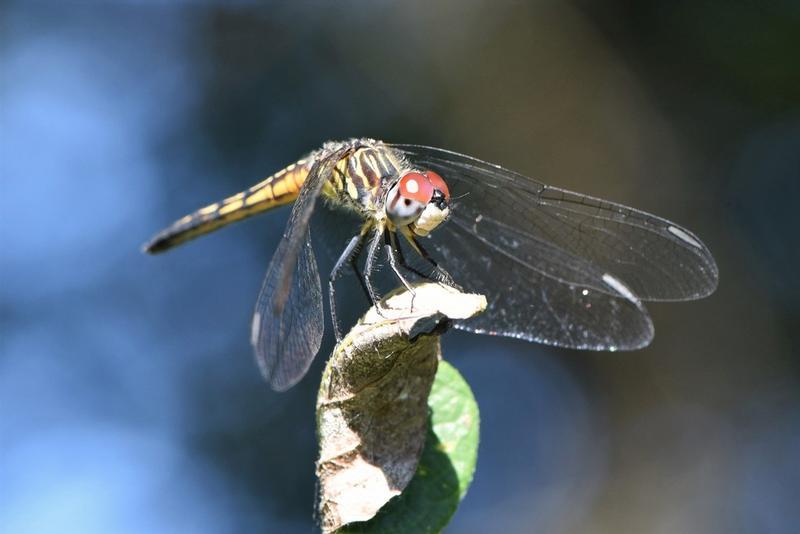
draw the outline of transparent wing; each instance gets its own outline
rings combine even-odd
[[[289,389],[303,377],[320,348],[324,330],[324,322],[321,287],[316,261],[310,241],[309,222],[321,190],[336,163],[343,156],[343,151],[338,151],[317,162],[311,170],[295,202],[282,239],[270,262],[256,305],[252,324],[251,341],[254,346],[256,359],[263,375],[275,390],[282,391]]]
[[[487,313],[460,326],[464,329],[520,337],[545,343],[578,348],[611,349],[636,348],[647,344],[652,336],[652,325],[640,300],[687,300],[709,295],[717,285],[717,269],[711,254],[694,234],[668,221],[628,207],[544,185],[527,177],[471,157],[436,148],[407,145],[393,145],[419,167],[433,169],[445,178],[456,201],[449,221],[431,234],[452,275],[469,289],[484,292],[491,301]]]
[[[580,349],[603,350],[623,350],[640,348],[649,344],[654,334],[652,323],[643,305],[618,279],[606,276],[586,261],[515,232],[507,232],[504,243],[498,245],[459,218],[454,217],[432,237],[448,271],[468,291],[477,292],[487,296],[487,310],[476,318],[456,324],[457,328],[479,333],[510,336],[553,345]],[[566,282],[549,274],[557,261],[562,271],[570,270],[574,275],[574,282]],[[483,230],[496,224],[483,220]],[[543,261],[539,259],[544,253],[549,258]],[[604,285],[603,291],[595,288]]]

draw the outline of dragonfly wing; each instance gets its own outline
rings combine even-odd
[[[620,205],[553,188],[516,173],[470,157],[435,148],[403,145],[395,146],[419,167],[433,169],[445,178],[455,201],[450,219],[431,235],[437,249],[444,257],[446,267],[466,289],[484,293],[490,302],[485,314],[456,326],[471,331],[510,336],[559,346],[586,349],[634,349],[647,345],[653,337],[652,322],[640,300],[686,300],[707,295],[716,287],[717,268],[709,252],[694,235],[668,221]]]
[[[544,242],[536,242],[521,234],[507,233],[505,242],[497,243],[486,236],[474,231],[473,225],[459,218],[454,217],[434,235],[437,250],[445,259],[446,267],[466,290],[487,295],[487,308],[484,313],[472,319],[456,324],[457,328],[478,333],[509,336],[562,347],[596,350],[626,350],[644,347],[652,340],[654,331],[649,315],[640,300],[617,278],[600,272],[585,260],[565,252]],[[560,270],[574,273],[574,282],[568,282],[549,274],[551,264],[560,262]],[[483,220],[482,224],[487,228],[496,222]],[[537,260],[541,255],[550,258],[545,262]]]
[[[622,205],[546,185],[520,174],[468,156],[436,148],[407,145],[397,145],[414,163],[437,171],[447,180],[454,198],[467,194],[453,210],[453,217],[463,220],[483,215],[486,221],[493,221],[493,237],[500,240],[508,228],[512,228],[536,241],[545,241],[574,256],[584,258],[599,270],[623,281],[637,297],[645,301],[701,299],[713,292],[718,284],[718,269],[708,248],[691,232],[665,219]],[[569,269],[562,272],[552,264],[553,275],[570,282],[575,281]],[[476,229],[485,231],[484,227],[479,220]]]
[[[309,222],[322,188],[344,151],[336,151],[313,166],[295,202],[282,239],[269,265],[256,305],[252,324],[251,341],[254,346],[256,359],[263,374],[274,390],[284,391],[296,384],[305,374],[320,348],[324,330],[323,304],[319,273],[310,240]]]

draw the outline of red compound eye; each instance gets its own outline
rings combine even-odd
[[[402,177],[399,183],[399,192],[403,197],[413,199],[426,205],[431,199],[434,191],[434,187],[427,176],[417,172],[409,172]]]
[[[443,178],[438,174],[434,171],[428,170],[424,174],[428,179],[433,188],[438,190],[442,192],[447,200],[449,201],[450,197],[450,193],[447,185]]]

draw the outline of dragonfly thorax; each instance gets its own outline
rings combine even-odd
[[[326,192],[328,197],[341,207],[351,209],[366,217],[374,217],[383,211],[381,206],[384,195],[390,184],[398,180],[401,173],[402,161],[393,151],[378,141],[364,139],[349,141],[354,145],[349,153],[337,162],[329,179],[330,188]]]

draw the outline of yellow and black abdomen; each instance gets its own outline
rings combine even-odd
[[[297,197],[310,169],[310,161],[300,160],[250,188],[223,200],[200,209],[195,212],[180,219],[156,235],[143,249],[149,253],[159,253],[199,236],[209,233],[228,224],[294,201]]]

